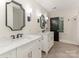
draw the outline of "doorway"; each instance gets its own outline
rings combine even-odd
[[[54,41],[59,41],[59,31],[58,33],[59,27],[59,17],[53,17],[55,18],[51,18],[50,21],[50,31],[53,31],[54,33]]]

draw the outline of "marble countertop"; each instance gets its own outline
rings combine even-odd
[[[26,35],[26,37],[19,39],[12,40],[14,39],[12,39],[4,40],[4,38],[2,44],[0,41],[0,55],[12,50],[17,48],[18,47],[23,46],[21,45],[27,44],[31,42],[40,38],[41,38],[41,35],[35,35],[31,34],[33,35]]]

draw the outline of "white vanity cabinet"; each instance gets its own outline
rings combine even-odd
[[[33,38],[31,39],[23,39],[16,42],[16,40],[13,44],[12,42],[12,45],[5,47],[3,48],[5,49],[1,48],[0,51],[3,51],[1,52],[0,53],[0,58],[41,58],[41,54],[42,56],[41,52],[42,48],[41,50],[41,43],[42,37],[40,36],[36,37],[35,36],[33,40]],[[13,49],[13,50],[12,51],[12,49]],[[10,52],[7,52],[8,51]]]
[[[42,33],[43,38],[42,41],[42,49],[47,55],[49,51],[54,44],[54,33],[52,32],[44,32],[46,33]]]
[[[17,58],[41,58],[41,50],[40,39],[38,40],[36,40],[22,46],[18,48],[17,49]]]
[[[0,54],[0,58],[16,58],[17,54],[16,56],[16,49],[12,50],[8,52],[1,55]]]
[[[33,53],[32,57],[35,58],[41,58],[42,56],[41,50],[42,52],[41,46],[41,42],[42,38],[41,40],[37,40],[36,43],[34,43],[32,47]]]
[[[32,50],[31,46],[27,45],[29,46],[26,45],[24,45],[18,48],[17,49],[17,58],[32,58]]]

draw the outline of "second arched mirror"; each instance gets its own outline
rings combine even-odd
[[[41,15],[40,20],[40,25],[41,29],[44,29],[45,27],[46,22],[45,19],[44,15]]]

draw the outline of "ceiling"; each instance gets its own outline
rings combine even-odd
[[[39,4],[45,8],[48,12],[57,11],[66,11],[74,9],[79,9],[79,0],[36,0]]]

